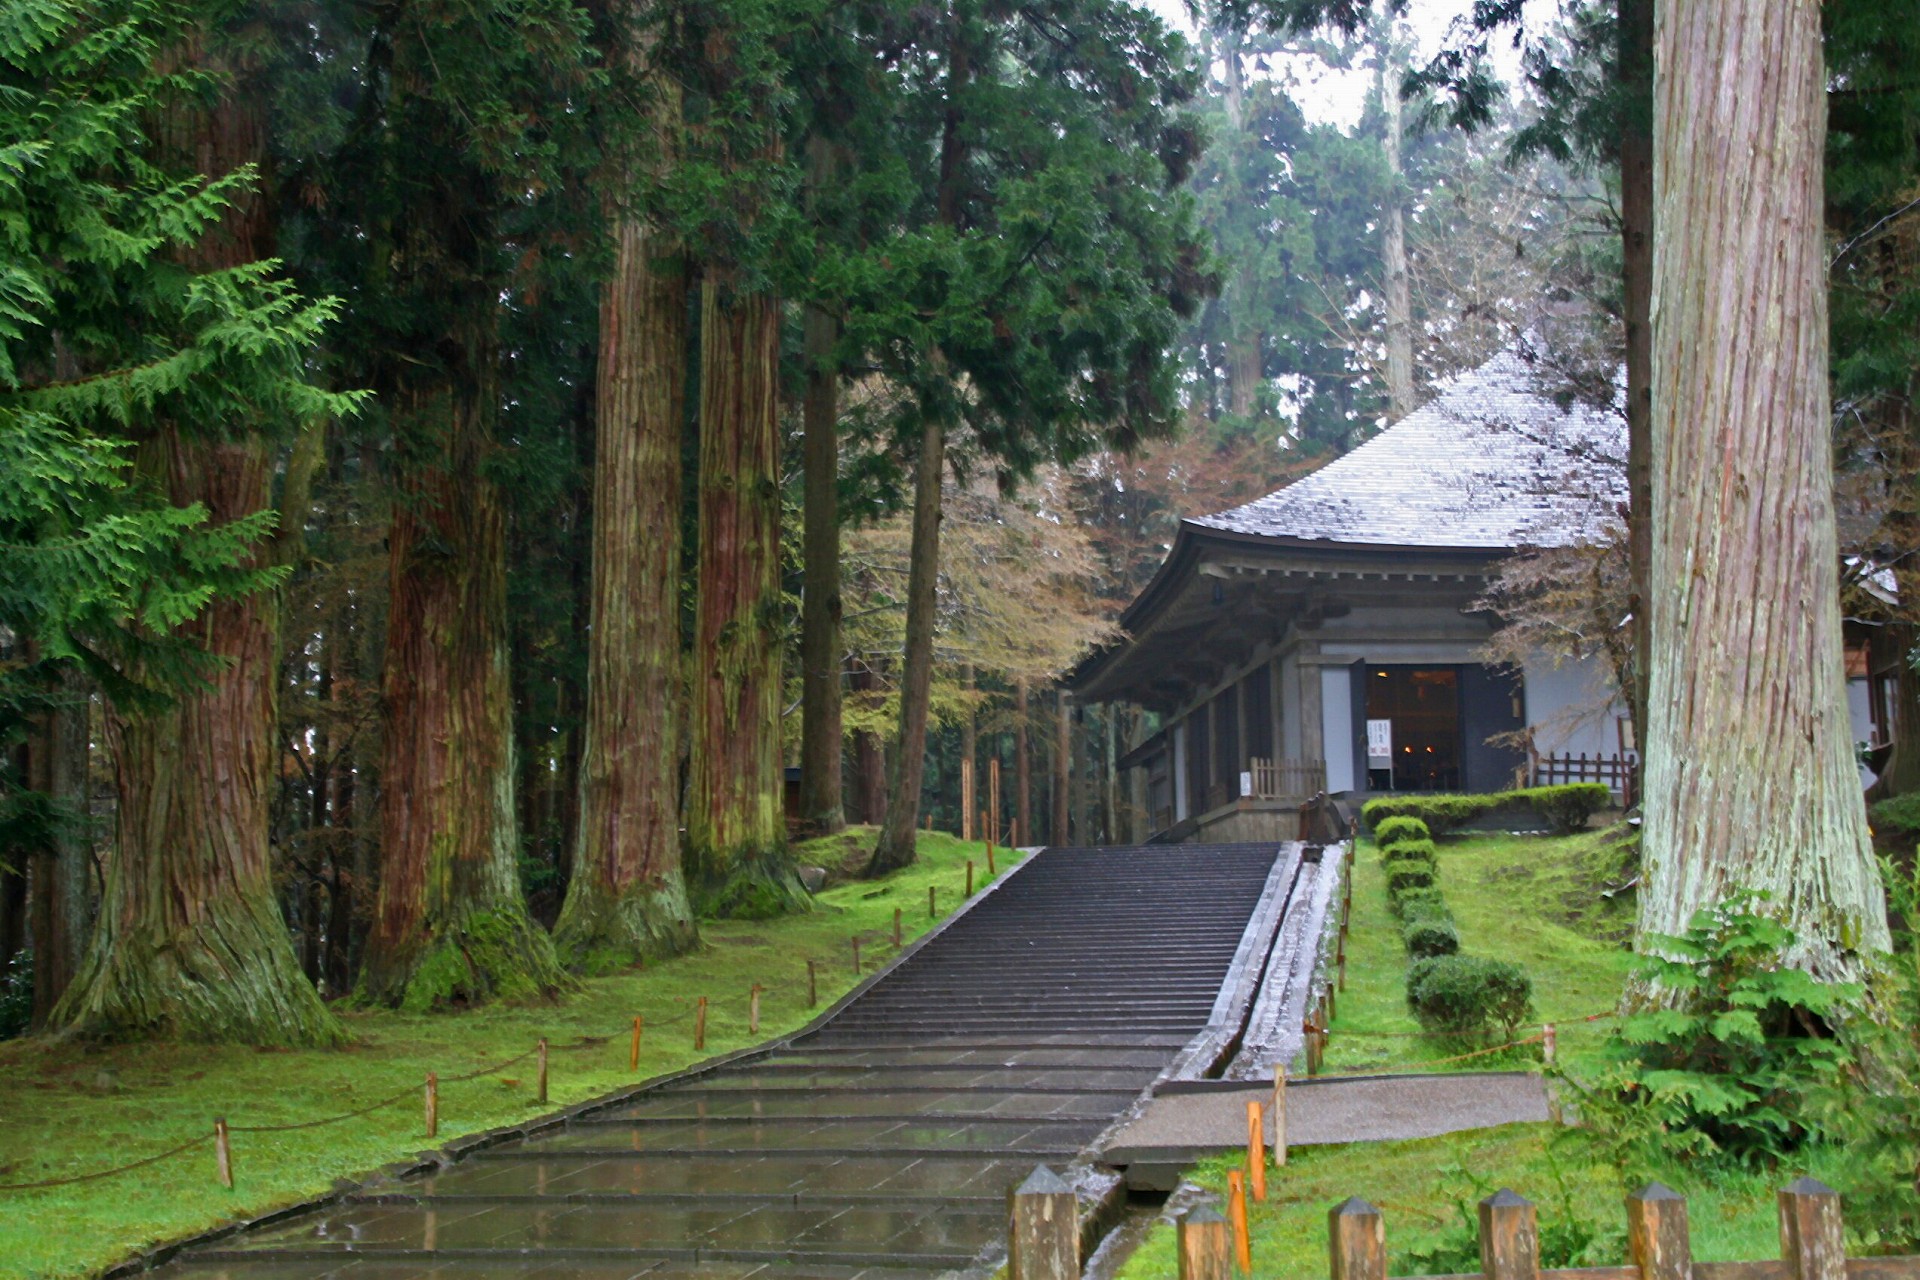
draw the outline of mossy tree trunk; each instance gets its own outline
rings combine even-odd
[[[1768,892],[1798,939],[1787,961],[1825,980],[1859,977],[1863,952],[1888,946],[1884,899],[1869,841],[1851,738],[1843,668],[1831,468],[1825,261],[1822,212],[1825,93],[1819,4],[1808,0],[1754,6],[1721,0],[1682,0],[1662,7],[1657,34],[1650,675],[1640,932],[1643,947],[1685,930],[1693,915],[1742,887]]]
[[[732,271],[712,267],[702,288],[697,600],[689,702],[690,765],[686,801],[687,875],[698,906],[711,914],[763,919],[808,905],[787,851],[782,804],[780,741],[781,652],[779,439],[777,430],[780,305],[768,294],[741,288]]]
[[[90,711],[86,688],[77,674],[68,673],[53,692],[54,704],[32,730],[28,742],[30,786],[72,819],[57,827],[46,847],[36,850],[31,861],[30,929],[34,947],[34,1027],[47,1026],[54,1008],[79,971],[85,953],[90,902],[91,844],[86,826]]]
[[[616,215],[614,272],[601,294],[597,382],[588,681],[573,870],[555,936],[561,954],[572,966],[594,973],[689,949],[698,940],[681,864],[678,822],[678,730],[681,696],[679,604],[681,468],[688,297],[681,247],[635,213]],[[652,108],[664,116],[654,134],[665,142],[678,126],[678,105],[665,97]]]
[[[827,310],[809,306],[804,319],[805,396],[803,406],[804,452],[803,606],[801,656],[802,670],[801,816],[815,835],[832,834],[845,826],[842,786],[842,690],[840,544],[837,431],[839,370],[833,359],[839,323]],[[809,145],[810,184],[817,191],[833,180],[834,169],[831,144],[817,137]]]
[[[1636,736],[1647,725],[1649,641],[1647,595],[1651,548],[1652,354],[1653,238],[1653,82],[1654,0],[1617,0],[1616,14],[1620,91],[1620,128],[1619,149],[1626,385],[1629,583],[1633,660],[1630,672],[1629,707]]]

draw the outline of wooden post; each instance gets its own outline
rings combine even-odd
[[[1324,1012],[1323,1022],[1329,1025],[1337,1016],[1337,1003],[1335,989],[1331,984],[1323,993],[1322,1004]]]
[[[1329,1251],[1331,1280],[1386,1280],[1387,1272],[1383,1215],[1373,1205],[1354,1196],[1329,1211]]]
[[[988,821],[988,812],[983,808],[978,811],[978,839],[983,842],[990,838],[985,827]]]
[[[861,972],[860,940],[857,935],[850,936],[853,972],[857,979]]]
[[[1252,1193],[1255,1200],[1263,1203],[1267,1200],[1265,1171],[1266,1163],[1262,1107],[1259,1101],[1251,1100],[1247,1102],[1247,1160]]]
[[[1632,1264],[1639,1269],[1640,1280],[1692,1280],[1692,1264],[1686,1198],[1655,1181],[1626,1197],[1629,1232],[1629,1251]]]
[[[900,908],[896,908],[893,914],[893,944],[896,949],[900,949],[903,945],[903,927],[902,912]]]
[[[1837,1192],[1810,1177],[1800,1177],[1779,1193],[1780,1239],[1788,1280],[1845,1280],[1846,1265],[1841,1207]]]
[[[1555,1024],[1546,1022],[1543,1026],[1542,1035],[1542,1042],[1543,1064],[1550,1066],[1555,1065],[1557,1054],[1557,1030]]]
[[[437,1093],[437,1072],[431,1070],[426,1073],[423,1093],[425,1135],[429,1138],[437,1137],[438,1098]]]
[[[217,1117],[214,1123],[217,1175],[222,1187],[230,1190],[234,1187],[230,1139],[227,1123],[224,1117]]]
[[[1178,1280],[1231,1280],[1231,1270],[1228,1224],[1216,1207],[1202,1203],[1183,1212],[1177,1221],[1176,1240],[1178,1257],[1177,1272]]]
[[[990,849],[999,833],[1001,815],[1000,790],[1000,762],[997,753],[998,748],[996,743],[995,753],[988,758],[988,805],[989,821],[986,827],[986,839]]]
[[[936,887],[932,885],[928,885],[928,901],[929,919],[936,918],[937,914],[936,903]]]
[[[816,963],[813,959],[807,960],[808,1004],[810,1008],[817,1007],[817,986]]]
[[[966,863],[966,872],[964,897],[970,898],[973,892],[974,874],[975,863],[970,858]]]
[[[643,1029],[643,1015],[636,1015],[633,1020],[630,1055],[630,1071],[637,1073]]]
[[[1236,1169],[1228,1171],[1228,1217],[1233,1236],[1236,1262],[1240,1272],[1250,1275],[1252,1271],[1251,1248],[1248,1224],[1245,1185],[1242,1172]]]
[[[543,1037],[537,1041],[537,1063],[536,1100],[544,1105],[548,1100],[548,1041]]]
[[[695,1009],[694,1030],[694,1050],[699,1051],[704,1050],[705,1042],[707,1007],[708,999],[703,995],[698,997]]]
[[[1343,992],[1346,986],[1347,966],[1346,935],[1343,930],[1337,945],[1337,988]]]
[[[1286,1070],[1284,1064],[1276,1065],[1271,1108],[1274,1122],[1273,1154],[1276,1167],[1284,1167],[1287,1163],[1287,1150]]]
[[[749,1028],[750,1034],[757,1034],[759,1030],[760,1016],[760,999],[763,988],[761,984],[755,983],[750,987],[749,1004]]]
[[[990,878],[996,874],[995,853],[995,843],[990,839],[987,844],[986,857],[988,874]]]
[[[1487,1280],[1539,1280],[1540,1274],[1537,1210],[1533,1204],[1509,1189],[1503,1188],[1480,1202],[1478,1209],[1482,1271]]]
[[[1058,1175],[1044,1166],[1038,1166],[1023,1182],[1008,1192],[1008,1280],[1078,1280],[1080,1273],[1078,1205],[1073,1189]]]

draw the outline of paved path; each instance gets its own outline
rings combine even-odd
[[[1003,1252],[1005,1191],[1040,1162],[1066,1167],[1175,1060],[1189,1061],[1221,1019],[1223,984],[1252,996],[1234,970],[1265,963],[1266,942],[1241,943],[1252,917],[1276,924],[1279,907],[1262,899],[1291,893],[1299,848],[1177,846],[1040,852],[814,1030],[761,1054],[668,1082],[536,1137],[480,1150],[436,1172],[191,1250],[157,1274],[172,1280],[491,1280],[676,1280],[910,1280],[988,1265]]]

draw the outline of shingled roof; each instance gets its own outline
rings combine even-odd
[[[1449,383],[1431,401],[1355,450],[1279,491],[1234,509],[1185,521],[1197,530],[1320,543],[1494,550],[1570,544],[1597,538],[1625,505],[1625,421],[1620,411],[1577,401],[1562,407],[1524,340]]]

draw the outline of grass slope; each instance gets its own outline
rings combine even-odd
[[[1309,1280],[1327,1273],[1327,1210],[1357,1194],[1384,1210],[1391,1275],[1479,1270],[1463,1211],[1500,1186],[1510,1186],[1539,1204],[1543,1234],[1564,1244],[1587,1239],[1579,1264],[1618,1264],[1626,1261],[1622,1181],[1614,1170],[1596,1166],[1554,1126],[1524,1123],[1410,1142],[1297,1148],[1285,1170],[1269,1170],[1269,1201],[1249,1206],[1255,1276]],[[1460,927],[1463,951],[1519,961],[1533,974],[1536,1012],[1560,1022],[1561,1054],[1574,1069],[1596,1049],[1607,1023],[1574,1023],[1573,1019],[1613,1007],[1633,959],[1622,944],[1631,929],[1630,906],[1596,891],[1617,865],[1604,832],[1565,838],[1492,835],[1451,840],[1440,845],[1440,880]],[[1375,851],[1363,845],[1356,859],[1347,989],[1340,999],[1326,1060],[1329,1075],[1421,1069],[1455,1051],[1422,1041],[1404,1003],[1405,958]],[[1760,1259],[1778,1255],[1772,1178],[1680,1187],[1689,1195],[1695,1257],[1704,1260]],[[1176,1275],[1173,1229],[1158,1223],[1118,1273],[1121,1280],[1158,1280]],[[1194,1180],[1224,1196],[1227,1170],[1245,1165],[1243,1158],[1212,1160],[1193,1171]],[[1536,1049],[1494,1057],[1491,1065],[1511,1069]],[[1479,1068],[1472,1062],[1439,1070]]]
[[[527,1119],[794,1030],[818,1013],[807,1006],[806,960],[816,959],[821,1009],[855,984],[850,937],[859,936],[867,975],[892,957],[893,912],[900,908],[907,942],[930,928],[926,891],[934,886],[942,919],[961,903],[966,861],[974,860],[976,888],[988,883],[984,846],[928,832],[919,838],[919,863],[882,881],[846,883],[820,894],[814,913],[767,922],[707,922],[696,954],[589,983],[553,1005],[497,1006],[458,1014],[345,1013],[355,1044],[341,1051],[261,1052],[249,1048],[162,1044],[96,1046],[28,1040],[0,1046],[0,1184],[59,1178],[132,1161],[208,1133],[216,1115],[236,1126],[294,1123],[347,1112],[404,1090],[409,1096],[373,1114],[312,1130],[233,1136],[235,1189],[218,1186],[210,1145],[135,1172],[52,1191],[0,1194],[0,1278],[91,1275],[136,1250],[326,1192],[337,1178],[360,1174],[437,1144],[425,1139],[419,1087],[429,1068],[448,1078],[522,1054],[542,1035],[550,1041],[550,1105],[535,1103],[532,1060],[440,1089],[441,1140]],[[871,830],[797,847],[799,861],[835,864],[872,839]],[[692,1051],[692,1007],[701,994],[709,998],[706,1050]],[[754,982],[764,985],[760,1036],[748,1033],[748,992]],[[631,1022],[637,1014],[646,1020],[639,1071],[629,1071]],[[1021,857],[1002,849],[996,857],[1002,874]]]

